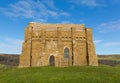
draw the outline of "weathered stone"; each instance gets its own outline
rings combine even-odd
[[[84,28],[86,27],[82,24],[45,24],[33,23],[29,23],[27,28],[25,30],[25,37],[24,42],[22,48],[22,53],[20,57],[20,62],[19,67],[23,67],[38,66],[47,66],[47,65],[63,67],[68,66],[82,66],[86,65],[97,66],[98,64],[97,55],[96,57],[95,50],[92,38],[92,29],[90,28]]]

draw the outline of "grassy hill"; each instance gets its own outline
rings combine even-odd
[[[21,68],[17,69],[19,68],[9,69],[1,69],[0,72],[0,83],[120,83],[120,66],[116,67],[108,66],[102,66],[96,67],[86,66],[83,66],[79,67],[69,67],[65,68],[49,67],[37,67],[25,68]]]
[[[10,67],[14,66],[18,66],[19,62],[19,55],[17,54],[0,54],[0,64],[7,65],[8,66],[12,66]]]
[[[120,55],[98,55],[100,61],[101,60],[109,60],[116,61],[120,61]]]
[[[98,55],[98,61],[100,65],[103,64],[101,65],[106,65],[115,66],[120,65],[120,55]]]
[[[98,55],[98,61],[99,65],[106,65],[115,66],[120,65],[120,55]],[[19,55],[17,54],[0,54],[0,64],[7,65],[7,66],[14,67],[19,65]]]
[[[98,57],[100,66],[95,67],[91,66],[85,66],[75,67],[77,66],[71,67],[60,68],[56,67],[40,67],[22,68],[14,68],[11,66],[18,66],[19,62],[19,55],[13,55],[3,54],[1,55],[0,56],[0,83],[120,83],[120,63],[119,64],[116,62],[120,62],[120,56],[120,55],[112,55],[108,56],[100,55]],[[110,66],[111,65],[113,66]]]

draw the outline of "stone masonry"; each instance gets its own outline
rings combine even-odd
[[[54,66],[62,67],[71,66],[87,66],[85,65],[92,66],[97,66],[98,64],[98,60],[96,55],[95,52],[94,44],[92,38],[92,29],[90,28],[84,28],[86,27],[82,24],[43,24],[31,22],[31,23],[28,24],[27,28],[25,28],[25,38],[22,47],[22,55],[21,53],[19,67],[23,67],[38,66],[49,66],[47,65]]]

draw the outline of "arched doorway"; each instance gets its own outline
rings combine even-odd
[[[66,47],[64,50],[64,57],[67,61],[68,65],[69,63],[70,53],[69,48]]]
[[[51,66],[55,66],[55,58],[52,54],[49,59],[49,65]]]

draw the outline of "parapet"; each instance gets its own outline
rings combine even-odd
[[[28,25],[28,27],[33,27],[34,30],[39,28],[40,29],[45,29],[47,31],[56,31],[58,27],[61,27],[64,32],[65,31],[68,31],[72,29],[70,28],[74,28],[78,31],[84,30],[85,27],[84,24],[45,24],[33,22],[30,22]],[[63,27],[64,28],[62,28],[62,27]]]

